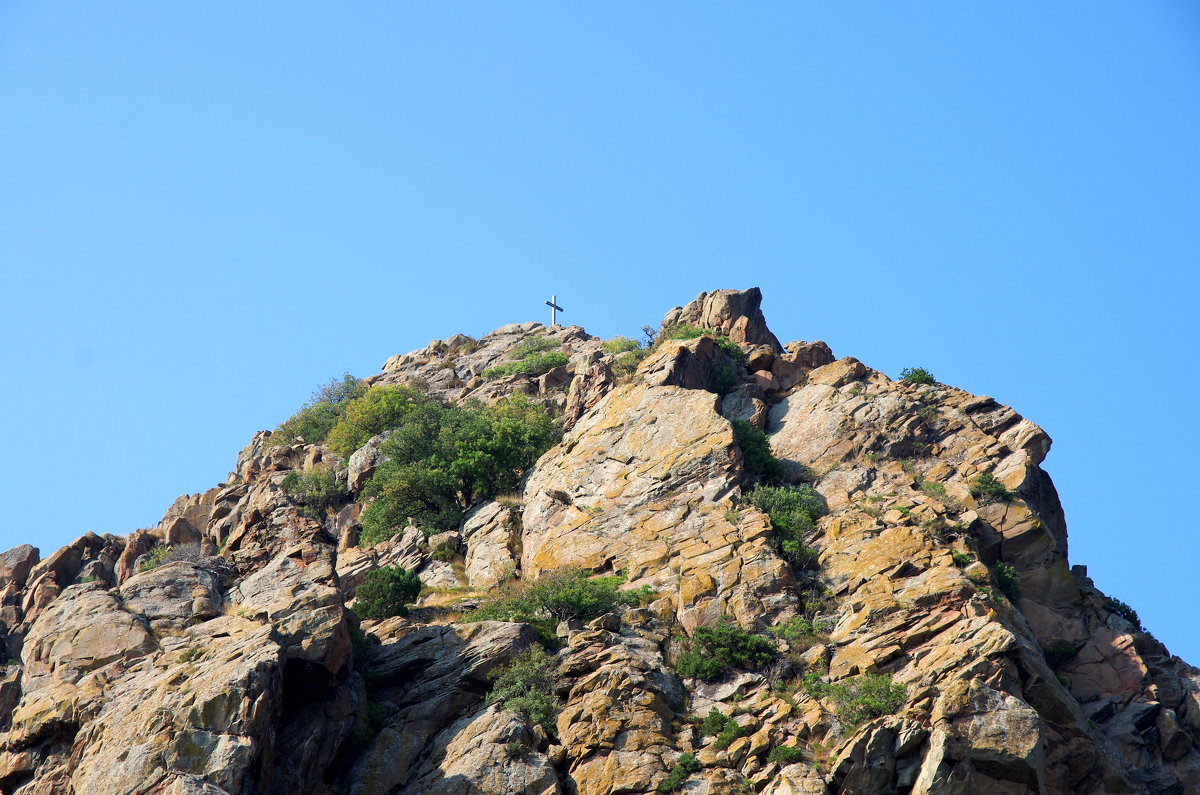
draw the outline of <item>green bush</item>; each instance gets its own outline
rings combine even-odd
[[[1012,498],[1012,494],[991,472],[984,472],[970,483],[970,494],[984,504],[1000,501],[1006,501]]]
[[[432,403],[437,403],[435,399],[410,387],[372,386],[359,396],[347,402],[337,423],[329,433],[327,442],[330,449],[343,458],[347,458],[375,435],[394,429],[404,423],[408,417],[420,407]]]
[[[159,545],[148,551],[143,561],[139,567],[139,571],[148,571],[157,567],[163,563],[171,548],[169,545]]]
[[[726,749],[733,741],[742,735],[742,730],[733,717],[724,715],[714,706],[701,724],[701,733],[706,736],[716,735],[715,747],[721,750]]]
[[[679,791],[690,776],[703,769],[703,765],[691,754],[683,753],[679,758],[676,764],[672,767],[664,781],[658,787],[658,791],[662,793],[671,793]]]
[[[775,647],[769,638],[743,630],[727,618],[723,617],[713,626],[697,627],[692,639],[693,648],[681,655],[677,669],[678,673],[685,678],[698,678],[706,681],[711,680],[733,667],[755,669],[772,661],[776,655]]]
[[[794,617],[771,629],[772,634],[790,642],[796,642],[819,636],[825,628],[810,619],[802,617]]]
[[[1020,599],[1020,586],[1019,573],[1013,565],[1003,562],[998,562],[991,570],[997,586],[1014,604]]]
[[[776,531],[788,537],[798,537],[813,530],[815,520],[825,513],[826,509],[823,497],[813,487],[806,485],[776,487],[770,486],[759,486],[744,496],[746,501],[758,508],[769,516]]]
[[[742,453],[745,465],[753,475],[767,481],[777,481],[782,475],[782,466],[773,454],[767,434],[743,419],[736,418],[731,421],[736,441]]]
[[[293,470],[287,473],[279,485],[283,492],[293,496],[319,512],[323,511],[330,507],[346,494],[346,490],[329,466],[317,465],[299,472]]]
[[[428,399],[412,403],[402,422],[379,447],[383,460],[363,491],[375,499],[363,509],[361,540],[368,545],[387,540],[411,518],[430,533],[455,529],[465,513],[476,500],[514,491],[525,470],[560,437],[555,421],[540,407],[519,396],[490,406],[472,400],[460,405],[448,405]]]
[[[488,704],[498,704],[505,711],[519,713],[530,723],[541,726],[551,734],[555,733],[554,720],[558,712],[559,704],[556,692],[558,687],[558,676],[555,670],[555,660],[540,646],[534,645],[498,671],[492,689],[485,698]]]
[[[713,334],[710,330],[704,329],[691,324],[679,323],[668,327],[662,330],[655,338],[656,342],[668,340],[685,340],[696,339],[707,334]]]
[[[844,681],[819,687],[820,697],[834,701],[835,713],[850,728],[872,718],[895,713],[905,703],[906,693],[904,686],[893,682],[890,674],[867,674]]]
[[[741,382],[741,376],[739,371],[736,367],[726,364],[717,364],[713,369],[712,373],[711,390],[717,394],[721,395],[725,395],[734,390]]]
[[[318,443],[325,440],[340,418],[346,404],[363,393],[366,388],[363,383],[349,374],[345,374],[342,379],[334,379],[319,388],[300,409],[273,432],[268,442],[268,446],[291,444],[301,438],[308,443]]]
[[[970,553],[958,550],[952,550],[951,553],[952,561],[954,565],[961,568],[967,566],[972,562],[973,558]]]
[[[826,510],[824,500],[814,488],[805,484],[797,486],[759,486],[744,496],[746,501],[758,508],[769,516],[783,555],[792,565],[801,568],[811,567],[816,561],[816,551],[805,544],[805,537],[814,530],[815,520],[824,514]]]
[[[782,765],[788,765],[804,761],[804,754],[800,749],[789,746],[775,746],[770,751],[767,758],[767,762],[778,762]]]
[[[649,587],[623,591],[617,589],[625,580],[622,576],[591,577],[584,570],[569,568],[550,573],[536,580],[511,583],[498,595],[463,617],[463,621],[491,620],[521,622],[533,625],[547,642],[552,640],[557,622],[563,620],[587,620],[614,611],[620,607],[641,604],[651,595]]]
[[[935,385],[937,382],[932,373],[924,368],[918,367],[916,368],[906,368],[901,371],[900,376],[901,381],[908,384],[929,385]]]
[[[1111,611],[1121,616],[1134,625],[1138,631],[1144,631],[1142,623],[1136,611],[1128,604],[1116,598],[1109,597],[1105,601],[1105,606]]]
[[[354,611],[363,618],[376,619],[406,615],[407,605],[416,599],[421,589],[421,583],[415,572],[399,567],[383,567],[367,573],[362,583],[356,591]]]
[[[642,346],[636,341],[623,336],[617,336],[601,343],[602,350],[611,355],[617,355],[642,349]]]

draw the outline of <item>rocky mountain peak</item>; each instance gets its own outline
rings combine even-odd
[[[653,343],[597,339],[578,327],[511,324],[475,339],[460,334],[388,360],[377,375],[333,384],[274,431],[260,431],[240,453],[228,482],[175,501],[157,525],[122,537],[87,534],[45,558],[27,544],[0,554],[0,621],[9,662],[0,676],[0,793],[282,794],[639,793],[1180,793],[1200,791],[1200,675],[1142,629],[1132,608],[1097,591],[1083,567],[1069,565],[1065,514],[1042,463],[1051,439],[1012,409],[916,373],[897,381],[818,342],[779,342],[766,325],[757,288],[708,292],[667,313]]]

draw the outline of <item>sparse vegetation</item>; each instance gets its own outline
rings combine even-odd
[[[727,617],[722,617],[717,623],[711,626],[696,628],[692,641],[692,649],[682,654],[676,669],[680,675],[687,678],[697,678],[708,681],[735,667],[755,669],[772,661],[776,655],[775,647],[769,638],[743,630]]]
[[[930,371],[921,367],[915,368],[904,368],[900,374],[900,380],[906,384],[925,385],[933,385],[937,383],[936,379]]]
[[[967,552],[959,550],[951,550],[951,556],[953,564],[960,568],[968,566],[973,560],[973,556]]]
[[[687,780],[692,774],[700,771],[704,767],[692,754],[684,753],[679,758],[662,783],[658,786],[658,791],[662,793],[673,793],[679,791]]]
[[[991,569],[993,578],[998,588],[1011,602],[1016,603],[1020,598],[1020,585],[1019,574],[1016,568],[1010,564],[1002,561],[997,563]]]
[[[649,346],[623,336],[618,336],[602,343],[602,350],[614,357],[611,366],[613,373],[619,377],[627,376],[633,373],[641,362],[649,353]]]
[[[163,563],[171,549],[170,545],[160,545],[154,547],[147,552],[139,567],[139,571],[148,571],[157,567]]]
[[[984,472],[970,482],[970,492],[972,496],[984,504],[1008,500],[1012,498],[1012,494],[991,472]]]
[[[302,439],[305,443],[318,443],[324,441],[341,417],[347,403],[365,392],[366,388],[362,382],[347,373],[340,379],[333,379],[320,387],[300,409],[273,432],[267,444],[271,446],[290,444]]]
[[[559,347],[559,343],[545,336],[535,335],[526,338],[516,345],[509,354],[513,361],[489,368],[482,373],[483,378],[492,379],[521,375],[534,376],[541,375],[556,367],[567,364],[570,360],[566,355],[553,350]]]
[[[362,583],[357,589],[354,605],[355,612],[363,618],[378,619],[406,614],[408,604],[415,600],[421,589],[421,583],[415,572],[399,567],[383,567],[367,573]]]
[[[771,629],[772,634],[792,643],[802,642],[820,636],[828,628],[808,618],[796,616]]]
[[[804,754],[800,749],[789,746],[775,746],[770,751],[767,758],[767,762],[777,762],[784,766],[804,761]]]
[[[1130,622],[1138,631],[1145,631],[1142,623],[1136,611],[1128,604],[1116,598],[1108,597],[1105,602],[1106,608]]]
[[[557,696],[558,676],[555,670],[555,660],[541,646],[533,645],[525,652],[517,656],[512,662],[500,669],[495,678],[493,687],[485,699],[488,704],[498,704],[503,710],[520,714],[532,724],[541,726],[551,734],[555,733],[554,720],[558,712],[559,704]]]
[[[413,401],[390,437],[379,446],[384,459],[363,491],[376,498],[363,510],[361,542],[371,545],[387,540],[411,518],[429,533],[455,529],[470,506],[479,499],[514,490],[525,470],[560,437],[557,425],[542,407],[518,396],[490,406],[471,401],[461,405],[450,405],[428,398]]]

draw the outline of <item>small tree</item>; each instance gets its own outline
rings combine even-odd
[[[406,615],[407,605],[415,600],[421,589],[421,583],[415,572],[399,567],[383,567],[367,573],[362,584],[357,588],[354,609],[362,618],[377,619]]]

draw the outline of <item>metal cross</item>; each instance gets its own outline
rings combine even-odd
[[[557,296],[553,294],[551,300],[543,302],[551,308],[551,326],[557,326],[556,317],[556,312],[564,311],[563,308],[557,305]]]

